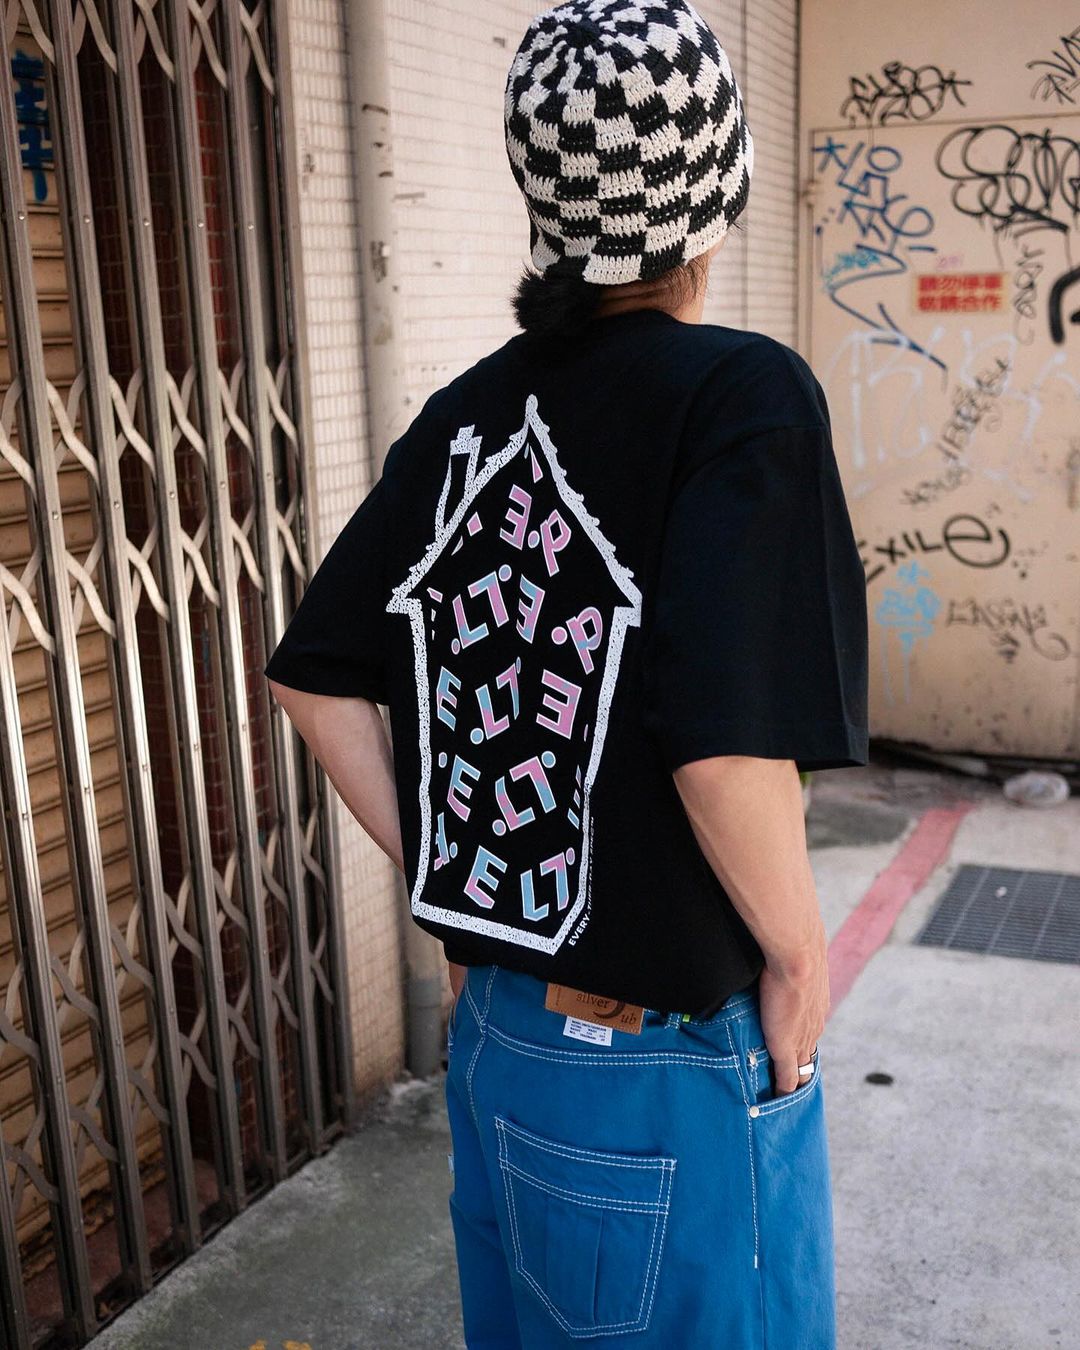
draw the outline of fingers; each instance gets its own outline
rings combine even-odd
[[[770,1050],[775,1097],[785,1095],[808,1082],[813,1075],[813,1064],[817,1049],[817,1043],[815,1039],[813,1049],[805,1053],[798,1054],[787,1049]]]
[[[814,1075],[814,1057],[818,1052],[817,1036],[809,1041],[814,1048],[803,1053],[791,1048],[792,1044],[799,1045],[799,1041],[792,1042],[790,1037],[774,1038],[774,1044],[767,1046],[772,1066],[772,1080],[775,1096],[783,1096],[809,1082]]]
[[[801,1078],[807,1078],[813,1075],[814,1067],[814,1059],[817,1053],[817,1043],[815,1039],[813,1049],[803,1056],[800,1057],[798,1063],[798,1070]]]
[[[797,1065],[800,1061],[792,1055],[785,1055],[783,1060],[773,1060],[774,1095],[778,1096],[787,1094],[795,1090],[802,1081],[798,1073]]]

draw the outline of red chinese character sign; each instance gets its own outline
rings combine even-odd
[[[524,424],[505,446],[482,461],[474,426],[462,427],[452,443],[431,544],[391,596],[387,611],[409,615],[414,648],[421,743],[421,841],[411,900],[414,915],[549,952],[559,949],[587,903],[591,831],[590,792],[599,768],[626,630],[640,623],[640,592],[580,495],[569,484],[533,395],[528,396]]]
[[[916,309],[921,312],[951,312],[955,313],[996,312],[1005,309],[1004,274],[995,272],[988,273],[974,272],[914,273]]]

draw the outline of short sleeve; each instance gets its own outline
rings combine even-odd
[[[792,758],[801,771],[864,764],[868,761],[867,697],[868,646],[865,580],[833,450],[827,421],[774,428],[725,445],[704,457],[680,485],[670,507],[650,619],[643,640],[644,720],[670,770],[695,759],[726,755]]]
[[[298,604],[264,670],[266,677],[287,686],[317,694],[361,698],[386,705],[390,700],[387,677],[384,549],[387,535],[385,478],[379,480],[350,518],[311,577]]]

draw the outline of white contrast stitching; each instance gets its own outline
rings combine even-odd
[[[613,1335],[631,1334],[645,1329],[650,1319],[670,1200],[670,1181],[667,1187],[667,1195],[661,1208],[643,1212],[653,1216],[652,1234],[637,1319],[599,1324],[586,1328],[575,1328],[552,1302],[533,1275],[525,1268],[517,1221],[514,1187],[508,1176],[515,1170],[507,1157],[507,1134],[515,1132],[514,1126],[496,1115],[495,1122],[499,1139],[499,1163],[509,1210],[516,1269],[548,1309],[554,1320],[573,1338],[589,1337],[601,1333]],[[662,1194],[665,1178],[673,1177],[676,1160],[672,1158],[660,1158]],[[641,1317],[646,1293],[650,1294],[648,1311]],[[656,1241],[658,1227],[661,1231],[660,1244]]]
[[[545,1139],[496,1115],[501,1128],[539,1149],[554,1153],[559,1156],[596,1162],[605,1165],[657,1170],[669,1163],[673,1164],[675,1160],[665,1155],[655,1155],[655,1159],[638,1158],[633,1155],[621,1154],[583,1148]]]
[[[737,1067],[737,1057],[697,1055],[686,1053],[663,1051],[611,1052],[577,1052],[549,1047],[519,1039],[491,1025],[489,1029],[491,1035],[509,1048],[523,1054],[556,1062],[612,1065],[618,1067],[630,1067],[669,1063],[699,1065],[703,1067],[729,1069]]]
[[[483,1016],[476,1012],[480,1030],[478,1042],[471,1059],[466,1077],[467,1091],[474,1122],[479,1127],[473,1091],[473,1077],[478,1059],[486,1037],[488,1028],[485,1020],[489,1009],[492,987],[498,966],[492,965],[486,986]],[[470,1001],[475,1013],[477,1008],[470,996]]]
[[[759,1240],[757,1210],[756,1181],[756,1173],[754,1159],[752,1128],[752,1122],[748,1111],[747,1116],[748,1150],[751,1175],[752,1214],[754,1233],[754,1267],[759,1269]],[[749,1104],[741,1067],[729,1026],[727,1030],[728,1039],[733,1052],[736,1053],[737,1068],[744,1104]]]
[[[645,1214],[659,1214],[663,1206],[657,1202],[633,1201],[621,1201],[569,1190],[544,1181],[506,1160],[503,1164],[505,1170],[519,1177],[524,1182],[574,1203],[593,1208]]]
[[[658,1269],[662,1247],[656,1247],[656,1239],[658,1224],[654,1222],[646,1271],[646,1283],[643,1289],[638,1312],[639,1330],[647,1326],[651,1311],[652,1301],[650,1297],[650,1308],[643,1324],[641,1320],[646,1292],[650,1283],[654,1281],[655,1273]],[[669,1207],[666,1202],[663,1209],[663,1230],[666,1231],[667,1212]],[[671,1160],[670,1169],[673,1174],[676,1160]],[[665,1163],[663,1172],[667,1173],[669,1167]],[[654,1249],[656,1253],[655,1268],[653,1259]],[[653,1292],[656,1290],[653,1282]]]
[[[463,988],[463,991],[467,997],[469,1002],[478,1021],[480,1020],[480,1014],[474,999],[472,995],[472,991],[467,981]]]
[[[513,1186],[507,1182],[507,1171],[503,1168],[504,1186],[509,1189],[511,1208],[513,1212],[512,1225],[515,1253],[515,1262],[518,1272],[529,1284],[548,1309],[551,1315],[570,1336],[581,1338],[603,1332],[609,1334],[626,1334],[644,1329],[640,1324],[640,1311],[637,1319],[626,1319],[620,1322],[598,1323],[592,1327],[578,1328],[573,1327],[562,1312],[555,1306],[532,1274],[525,1268],[517,1228],[514,1204]],[[656,1229],[659,1225],[660,1214],[653,1216],[653,1241],[651,1245],[645,1278],[646,1288],[653,1277],[655,1266],[652,1258]]]
[[[666,1233],[666,1227],[670,1206],[670,1196],[673,1185],[673,1180],[676,1160],[672,1160],[670,1169],[666,1169],[668,1173],[668,1181],[667,1194],[662,1212],[663,1216],[660,1228],[660,1240],[657,1250],[656,1265],[657,1273],[663,1248],[663,1244]],[[654,1276],[652,1280],[648,1308],[645,1312],[644,1320],[641,1329],[645,1329],[649,1324],[653,1307],[658,1280]],[[654,1240],[656,1230],[654,1225]]]

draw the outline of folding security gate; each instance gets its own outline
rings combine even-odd
[[[350,1114],[348,1034],[326,783],[281,712],[271,708],[261,668],[312,563],[305,519],[307,417],[290,140],[283,0],[3,0],[0,75],[0,597],[0,843],[0,1287],[4,1346],[78,1345],[257,1194],[328,1143]]]

